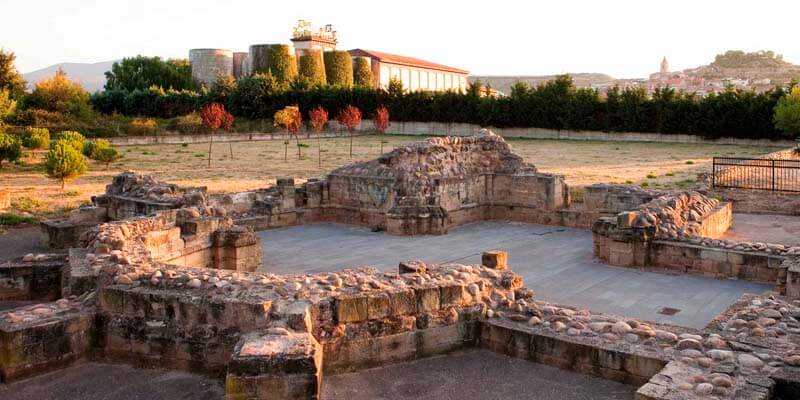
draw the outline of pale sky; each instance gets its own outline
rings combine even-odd
[[[729,49],[753,50],[768,49],[784,55],[785,60],[800,64],[800,32],[796,20],[800,13],[800,0],[726,0],[659,1],[641,0],[458,1],[422,0],[388,1],[297,0],[283,1],[159,0],[0,0],[0,47],[16,52],[18,70],[27,72],[61,62],[99,62],[137,55],[187,58],[189,48],[208,47],[246,51],[251,43],[288,43],[291,30],[298,19],[310,20],[315,26],[332,23],[339,36],[339,49],[363,48],[410,56],[469,70],[474,75],[538,75],[571,72],[604,72],[618,78],[644,77],[657,70],[662,56],[667,56],[673,71],[712,62],[714,55]]]

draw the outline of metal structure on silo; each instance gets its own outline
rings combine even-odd
[[[234,52],[233,57],[233,74],[234,78],[239,78],[245,76],[249,76],[251,73],[250,60],[248,52]]]
[[[234,71],[234,55],[231,50],[223,49],[191,49],[189,52],[189,58],[192,68],[192,77],[202,83],[209,85],[215,82],[220,75],[233,75]]]

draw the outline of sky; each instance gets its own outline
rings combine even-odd
[[[476,75],[543,75],[570,72],[603,72],[617,78],[645,77],[658,69],[662,56],[666,56],[673,71],[710,63],[716,54],[732,49],[752,51],[766,49],[784,55],[785,60],[800,64],[799,34],[793,17],[800,15],[800,0],[691,0],[656,1],[646,0],[495,0],[489,1],[453,0],[355,1],[333,0],[248,1],[168,0],[0,0],[0,47],[17,53],[17,69],[28,72],[62,62],[101,62],[139,54],[169,58],[188,58],[189,48],[226,48],[245,52],[251,43],[287,43],[298,18],[310,21],[316,26],[331,23],[338,32],[339,49],[362,48],[415,57],[465,69]]]

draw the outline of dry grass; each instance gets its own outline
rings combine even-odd
[[[379,155],[380,138],[376,136],[354,138],[354,158],[348,156],[349,138],[322,139],[322,165],[317,165],[317,139],[301,140],[310,146],[303,149],[303,158],[298,160],[295,142],[289,144],[288,161],[284,162],[284,145],[282,140],[233,143],[234,158],[229,157],[229,143],[214,143],[212,167],[207,167],[208,144],[127,146],[119,148],[124,158],[106,170],[104,166],[93,163],[86,175],[68,184],[64,192],[60,192],[58,184],[42,175],[41,152],[28,159],[25,166],[5,164],[0,173],[0,187],[11,188],[14,210],[29,212],[38,216],[57,215],[88,201],[91,195],[102,193],[112,176],[129,169],[154,175],[159,179],[183,185],[206,186],[213,192],[246,190],[266,186],[279,176],[290,176],[303,178],[323,176],[327,171],[352,161],[371,159]],[[654,143],[594,142],[543,140],[511,140],[512,149],[542,171],[563,174],[571,186],[577,187],[598,182],[646,184],[650,187],[679,187],[694,179],[697,172],[709,171],[712,156],[754,156],[777,150],[769,147],[745,146],[685,145]],[[404,136],[386,136],[385,152],[398,145],[423,138]]]

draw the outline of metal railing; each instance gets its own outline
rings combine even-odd
[[[753,189],[775,191],[800,192],[800,160],[762,159],[746,158],[714,157],[712,169],[712,186],[720,188],[730,188]]]

